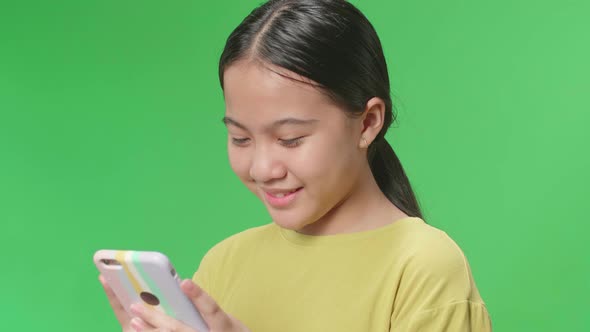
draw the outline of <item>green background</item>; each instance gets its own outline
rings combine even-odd
[[[206,249],[235,232],[270,221],[263,207],[232,174],[226,158],[226,132],[220,120],[225,110],[217,78],[217,61],[228,34],[259,1],[0,1],[0,174],[1,330],[30,331],[114,331],[118,328],[98,281],[91,254],[99,248],[125,248],[164,251],[184,276],[191,277]],[[395,102],[399,117],[388,137],[403,162],[430,223],[448,232],[464,251],[470,261],[479,290],[487,303],[496,331],[590,331],[590,273],[586,203],[589,196],[590,47],[590,6],[588,1],[416,1],[352,0],[370,18],[380,35],[389,64]]]

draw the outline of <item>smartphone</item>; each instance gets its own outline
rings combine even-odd
[[[180,279],[168,258],[160,252],[147,251],[99,250],[94,255],[94,263],[107,282],[126,311],[131,315],[130,306],[134,303],[143,302],[155,309],[172,317],[201,332],[210,332],[201,315],[194,306],[190,299],[185,295],[180,286]]]

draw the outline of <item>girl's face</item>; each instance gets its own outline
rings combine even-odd
[[[228,151],[231,167],[241,180],[266,206],[274,222],[285,228],[299,230],[314,222],[321,222],[344,202],[358,185],[359,173],[366,161],[366,153],[359,148],[361,121],[350,117],[329,98],[310,85],[288,79],[282,74],[301,80],[296,74],[273,66],[273,71],[254,62],[239,61],[231,65],[224,73],[224,94],[226,105],[225,123],[228,130]]]

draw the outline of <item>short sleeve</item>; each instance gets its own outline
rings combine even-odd
[[[417,313],[413,318],[408,321],[407,327],[404,331],[412,332],[417,331],[428,331],[477,332],[492,332],[492,324],[485,304],[480,302],[462,301],[463,302],[453,303],[438,308],[426,310]]]
[[[481,298],[472,275],[471,269],[466,258],[461,250],[457,245],[446,233],[439,231],[426,235],[421,239],[429,245],[416,246],[414,251],[408,255],[393,308],[390,332],[413,332],[424,331],[441,332],[445,331],[462,332],[485,332],[492,331],[491,320],[484,302]]]

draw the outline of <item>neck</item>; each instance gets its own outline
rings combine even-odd
[[[318,220],[302,228],[297,232],[308,235],[330,235],[346,233],[351,233],[369,230],[381,227],[408,216],[400,210],[394,204],[390,202],[380,189],[367,165],[359,177],[354,189],[327,213]]]

